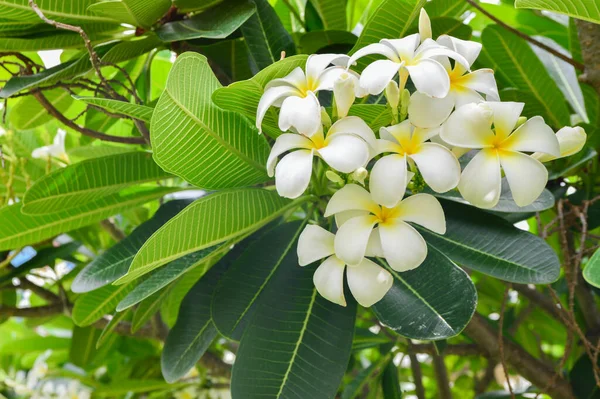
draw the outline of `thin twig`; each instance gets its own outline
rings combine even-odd
[[[499,322],[498,329],[498,343],[500,362],[502,366],[505,376],[507,385],[512,399],[515,399],[514,391],[513,391],[504,356],[504,345],[503,330],[504,318],[506,306],[510,285],[505,288],[501,305]]]

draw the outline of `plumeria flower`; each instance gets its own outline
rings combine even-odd
[[[393,278],[389,272],[369,259],[363,258],[357,265],[349,266],[335,255],[334,245],[335,235],[319,226],[309,224],[300,235],[297,249],[300,266],[304,266],[319,260],[326,258],[317,269],[313,277],[314,284],[320,294],[330,301],[346,307],[346,300],[344,294],[344,270],[347,270],[347,277],[348,285],[352,294],[359,304],[365,307],[371,306],[379,301],[386,294],[393,284]],[[367,248],[366,252],[367,256],[377,256]]]
[[[424,261],[427,255],[427,246],[423,238],[408,222],[415,223],[443,235],[446,229],[444,214],[441,205],[435,197],[427,194],[418,194],[408,197],[391,208],[379,205],[367,190],[355,184],[348,184],[334,194],[326,207],[325,216],[335,215],[339,228],[335,237],[334,246],[336,256],[349,265],[359,265],[367,252],[368,243],[372,252],[379,256],[384,257],[392,268],[397,271],[404,271],[416,268]]]
[[[350,79],[358,80],[358,76],[354,72],[345,70],[341,65],[346,65],[349,56],[334,54],[309,55],[306,65],[306,73],[299,67],[295,68],[291,73],[282,78],[272,80],[266,85],[264,94],[261,98],[257,110],[256,125],[260,132],[262,123],[267,110],[272,106],[280,107],[279,124],[280,131],[288,131],[291,127],[297,132],[310,137],[321,128],[321,107],[316,95],[317,91],[325,90],[332,91],[336,80],[343,75]],[[357,95],[363,92],[357,89]]]
[[[438,134],[439,129],[425,129],[415,128],[407,119],[394,126],[380,128],[380,134],[381,140],[378,140],[378,148],[380,153],[390,153],[377,161],[372,168],[369,187],[374,201],[389,208],[393,207],[403,198],[406,186],[410,180],[407,162],[416,164],[426,183],[436,192],[445,192],[456,187],[459,183],[461,170],[459,162],[453,153],[442,145],[427,141],[430,137]]]
[[[437,57],[436,60],[442,64],[446,70],[449,77],[450,86],[448,94],[445,98],[436,98],[416,91],[411,97],[409,108],[409,118],[414,125],[425,128],[432,128],[438,126],[445,121],[455,107],[457,108],[469,103],[476,103],[485,101],[481,94],[485,94],[488,101],[499,101],[499,96],[494,74],[492,69],[481,69],[471,72],[463,64],[455,62],[453,67],[447,57]],[[470,67],[479,55],[482,45],[476,42],[463,40],[442,34],[437,40],[437,43],[461,55],[467,62]]]
[[[53,144],[46,146],[34,149],[32,153],[32,157],[38,159],[46,159],[52,157],[60,159],[66,162],[68,161],[68,157],[66,153],[65,146],[66,131],[59,129],[53,140]]]
[[[448,94],[450,87],[450,82],[447,71],[437,59],[441,56],[452,58],[466,69],[469,69],[469,64],[464,57],[452,50],[437,43],[430,38],[431,30],[424,27],[426,23],[420,25],[420,33],[413,34],[401,39],[383,39],[378,43],[371,44],[355,52],[348,61],[348,67],[354,64],[358,59],[368,55],[376,54],[385,56],[387,60],[377,60],[366,67],[360,77],[360,86],[367,90],[369,94],[380,94],[394,77],[399,72],[401,92],[409,75],[417,90],[433,97],[444,97]],[[426,12],[422,10],[422,15]]]
[[[270,177],[275,175],[276,183],[276,188],[280,196],[288,198],[296,198],[302,194],[308,186],[311,178],[313,161],[313,156],[316,155],[323,159],[331,168],[343,173],[350,173],[365,165],[371,157],[376,140],[373,132],[363,120],[353,115],[339,120],[330,127],[326,135],[320,130],[310,138],[302,135],[289,133],[281,135],[277,138],[267,161],[267,170]],[[292,151],[283,157],[277,164],[278,157],[287,151]]]
[[[573,155],[579,152],[583,147],[586,141],[587,136],[584,129],[580,127],[562,127],[556,134],[560,149],[560,156],[556,157],[546,153],[536,152],[531,156],[541,162],[546,162],[557,159]]]
[[[469,104],[457,109],[442,126],[440,136],[447,143],[460,147],[474,149],[481,149],[471,160],[463,171],[458,188],[463,197],[474,205],[483,208],[493,208],[498,202],[501,191],[501,170],[503,170],[509,185],[515,203],[520,206],[527,206],[540,196],[547,182],[548,172],[540,162],[524,152],[540,152],[554,156],[560,156],[559,143],[552,129],[537,115],[516,128],[524,104],[513,102],[488,102],[490,103]]]

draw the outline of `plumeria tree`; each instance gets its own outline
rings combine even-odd
[[[600,285],[597,156],[600,103],[600,13],[593,0],[525,0],[489,2],[470,0],[225,0],[193,1],[0,0],[0,97],[4,100],[0,156],[0,394],[8,398],[385,398],[596,398],[600,384],[600,310],[597,296]]]

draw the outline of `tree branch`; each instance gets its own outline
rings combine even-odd
[[[594,24],[595,23],[575,19],[578,31],[578,34],[581,46],[582,56],[585,66],[583,75],[580,76],[580,80],[591,85],[598,93],[600,96],[600,25]]]
[[[25,308],[8,307],[4,306],[0,306],[0,316],[7,317],[39,318],[57,315],[62,314],[64,309],[62,303],[54,303],[49,305]]]
[[[415,385],[415,392],[418,399],[426,399],[425,392],[422,380],[423,377],[421,368],[415,352],[411,350],[412,346],[413,346],[412,342],[408,339],[409,349],[409,356],[411,369],[413,377],[413,381]]]
[[[440,354],[434,353],[432,356],[432,361],[435,373],[438,389],[438,397],[441,399],[452,399],[452,395],[451,393],[447,370],[443,358]]]
[[[455,344],[451,345],[447,345],[441,352],[445,355],[470,356],[480,356],[486,353],[475,344]],[[408,351],[414,353],[419,353],[428,354],[432,355],[437,353],[436,349],[433,344],[429,343],[423,344],[413,344],[409,347]]]
[[[37,285],[30,281],[25,277],[19,279],[20,283],[19,288],[29,290],[31,291],[40,297],[46,300],[52,304],[56,303],[60,303],[61,300],[59,296],[48,290],[43,287]]]
[[[109,219],[106,219],[102,221],[101,220],[100,225],[114,240],[118,242],[122,240],[126,237],[125,233],[115,226]]]
[[[528,285],[522,284],[512,283],[512,288],[527,298],[534,303],[551,316],[557,320],[562,323],[564,322],[564,317],[568,317],[567,316],[564,310],[556,305],[552,299],[548,296],[534,288],[530,288]]]
[[[500,20],[492,14],[479,5],[475,0],[466,0],[471,6],[475,8],[484,15],[490,19],[503,28],[522,38],[527,41],[575,67],[577,69],[581,71],[585,69],[584,65],[577,61],[561,53],[539,41],[527,35],[505,23]]]

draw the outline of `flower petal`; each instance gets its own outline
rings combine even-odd
[[[442,35],[435,41],[439,44],[453,50],[465,58],[469,66],[472,65],[478,56],[482,48],[482,44],[477,42],[472,41],[468,41],[456,38],[451,36],[446,35]]]
[[[395,125],[380,128],[380,137],[385,140],[397,143],[404,147],[410,146],[413,128],[411,125],[410,121],[407,120]]]
[[[333,87],[336,109],[338,117],[342,118],[346,117],[350,108],[355,100],[355,81],[353,77],[344,71],[334,82]]]
[[[444,234],[446,230],[446,225],[444,212],[438,200],[432,195],[422,193],[413,195],[401,201],[397,207],[399,212],[399,216],[403,221],[415,223],[439,234]]]
[[[421,235],[411,226],[396,218],[393,223],[387,223],[379,226],[381,241],[386,260],[393,269],[400,272],[410,270],[416,268],[426,259],[427,253],[427,246],[425,241]]]
[[[362,73],[360,79],[360,86],[370,94],[375,95],[382,92],[398,71],[402,64],[388,60],[377,60],[366,67]]]
[[[580,127],[564,127],[556,133],[556,137],[559,143],[560,151],[560,157],[556,157],[545,153],[537,152],[531,156],[541,162],[547,162],[551,160],[576,154],[582,149],[585,144],[587,136],[584,129]]]
[[[508,137],[515,127],[523,109],[525,103],[511,102],[489,102],[485,104],[493,110],[493,120],[496,136],[505,138]]]
[[[482,208],[493,208],[498,202],[501,191],[501,180],[500,163],[496,150],[484,149],[475,156],[463,170],[460,182],[458,188],[462,196],[473,205]]]
[[[394,207],[402,198],[405,194],[406,186],[408,182],[406,155],[391,154],[383,157],[376,162],[372,169],[370,179],[369,186],[373,200],[379,204],[390,208]]]
[[[442,193],[450,190],[456,187],[459,183],[461,171],[460,163],[453,153],[442,145],[434,143],[425,143],[420,146],[419,151],[410,155],[417,165],[425,181],[435,192]]]
[[[313,282],[320,295],[332,302],[346,307],[346,303],[344,295],[344,272],[345,266],[344,262],[339,259],[335,256],[332,256],[327,259],[318,267],[313,276]]]
[[[423,128],[430,128],[437,127],[445,121],[451,113],[454,107],[455,102],[454,97],[449,95],[443,98],[434,98],[420,92],[416,92],[411,96],[408,110],[409,120],[414,125]]]
[[[487,103],[482,103],[478,104],[468,104],[456,109],[442,126],[440,133],[440,138],[450,145],[466,148],[481,148],[490,146],[494,139],[494,134],[491,129],[492,119],[492,113]]]
[[[350,210],[348,211],[343,211],[335,214],[335,217],[336,225],[338,228],[344,224],[344,223],[353,218],[359,216],[366,216],[370,214],[370,212],[369,211],[361,210]]]
[[[470,64],[462,55],[455,51],[440,45],[431,39],[426,39],[417,51],[417,56],[422,59],[432,59],[444,57],[447,57],[455,60],[457,66],[461,70],[465,70],[465,71],[470,69]]]
[[[349,117],[342,118],[335,122],[330,128],[327,134],[328,139],[334,135],[343,134],[352,134],[361,137],[370,146],[374,148],[376,147],[376,138],[371,128],[367,125],[365,121],[359,117],[355,116],[347,116]]]
[[[370,211],[373,209],[377,209],[377,205],[373,200],[370,193],[362,187],[356,184],[347,184],[332,196],[327,205],[324,216],[327,217],[342,212],[350,210],[357,210]]]
[[[411,60],[414,56],[415,52],[417,49],[421,40],[421,36],[417,33],[398,39],[383,39],[379,42],[385,45],[392,49],[399,55],[401,60],[406,61]]]
[[[343,75],[349,75],[348,71],[343,67],[330,67],[323,71],[318,80],[318,85],[315,91],[317,92],[322,90],[331,91],[333,90],[335,82]]]
[[[316,81],[320,80],[320,76],[326,69],[330,64],[341,66],[346,66],[349,59],[348,55],[340,54],[313,54],[308,57],[306,64],[306,74],[307,80],[311,81]]]
[[[514,131],[502,144],[503,149],[514,151],[531,152],[540,151],[555,156],[560,156],[560,146],[557,138],[553,131],[544,121],[543,117],[537,116],[528,120]]]
[[[378,227],[373,229],[373,230],[369,238],[366,249],[365,256],[370,257],[383,257],[385,256],[382,248],[380,236]]]
[[[269,90],[270,88],[282,86],[287,86],[301,90],[306,84],[306,77],[304,72],[301,67],[297,67],[283,78],[274,79],[265,85],[265,91]]]
[[[267,169],[269,177],[273,176],[278,157],[285,152],[295,149],[301,148],[304,149],[310,149],[313,147],[313,143],[309,139],[302,135],[288,133],[284,133],[277,138],[273,147],[272,148],[267,161]]]
[[[448,96],[453,96],[455,103],[455,108],[458,108],[468,104],[475,103],[480,103],[486,100],[478,93],[474,90],[467,88],[462,87],[457,90],[452,88]]]
[[[447,70],[438,62],[432,59],[422,59],[414,65],[405,67],[409,72],[412,80],[417,90],[432,97],[443,98],[448,94],[450,87],[450,81]]]
[[[334,169],[343,173],[350,173],[367,163],[370,157],[369,146],[362,138],[349,134],[338,134],[331,139],[326,146],[317,151],[327,164]]]
[[[347,68],[355,64],[358,59],[363,57],[367,55],[371,55],[376,54],[382,55],[389,59],[393,61],[400,62],[399,58],[395,51],[390,47],[380,43],[373,43],[362,48],[357,51],[352,55],[348,61]]]
[[[280,196],[287,198],[297,198],[305,191],[309,184],[312,172],[312,167],[313,151],[305,150],[299,150],[290,153],[283,157],[276,167],[275,173],[276,185],[276,189]]]
[[[334,254],[334,241],[335,235],[321,227],[316,225],[307,225],[299,236],[297,250],[299,265],[304,266]]]
[[[288,86],[278,86],[269,88],[265,91],[260,100],[257,109],[256,126],[262,133],[262,122],[267,111],[270,107],[274,105],[281,100],[291,96],[298,96],[300,93],[296,88]]]
[[[502,151],[500,154],[500,161],[512,193],[513,199],[518,206],[525,206],[530,204],[540,196],[545,187],[548,178],[548,174],[547,170],[542,163],[528,155],[517,152],[507,151]]]
[[[283,131],[287,131],[293,126],[299,134],[303,134],[309,137],[318,131],[321,127],[321,110],[320,105],[314,93],[309,92],[305,98],[295,96],[286,98],[282,105],[279,117],[279,128]]]
[[[393,277],[388,271],[368,259],[364,259],[358,266],[347,267],[347,277],[350,290],[357,302],[364,307],[370,307],[382,299],[392,286],[393,282]]]
[[[377,221],[376,216],[371,215],[355,217],[344,223],[338,230],[334,241],[335,255],[349,265],[356,265],[361,262],[365,255],[367,244],[373,228]]]
[[[468,88],[487,95],[489,100],[496,101],[500,100],[494,73],[492,69],[480,69],[462,76],[457,84],[463,87]]]

